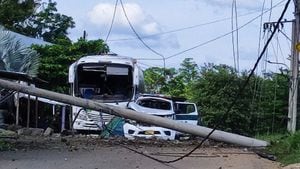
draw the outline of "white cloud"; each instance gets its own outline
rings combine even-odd
[[[139,34],[144,35],[142,36],[161,32],[160,31],[159,24],[153,20],[150,16],[145,15],[145,13],[139,5],[134,3],[128,3],[123,5],[126,11],[128,17],[131,23],[137,31]],[[102,3],[100,3],[94,7],[88,14],[89,21],[98,27],[104,27],[108,28],[110,26],[113,14],[114,8],[114,4]],[[115,33],[123,34],[127,34],[129,33],[128,28],[129,28],[128,23],[125,17],[121,6],[119,5],[117,8],[116,14],[114,22],[114,28]]]
[[[131,23],[138,34],[142,37],[146,36],[147,38],[145,39],[146,43],[152,47],[161,48],[178,48],[179,44],[177,39],[175,35],[149,36],[150,35],[158,34],[162,32],[161,25],[157,22],[141,8],[138,4],[134,3],[125,3],[124,6],[127,15]],[[106,3],[99,3],[91,9],[88,13],[88,21],[91,26],[99,32],[107,32],[110,26],[115,6],[114,4]],[[113,27],[111,34],[111,39],[118,39],[118,37],[125,38],[131,38],[135,36],[130,27],[124,14],[120,3],[117,8],[114,22]],[[137,41],[129,41],[131,42],[126,41],[125,45],[133,47]],[[120,44],[121,42],[117,42]]]

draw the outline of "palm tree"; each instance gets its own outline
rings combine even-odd
[[[33,77],[37,77],[36,76],[38,72],[39,58],[39,54],[35,51],[32,49],[28,47],[24,47],[19,40],[8,31],[4,30],[1,26],[0,29],[0,70],[24,73]]]
[[[18,39],[8,31],[4,30],[4,28],[0,26],[0,70],[20,73],[24,73],[32,77],[36,77],[38,72],[39,58],[39,54],[34,50],[21,44],[20,40],[16,40]],[[0,104],[2,108],[7,106],[8,112],[12,116],[14,116],[13,105],[13,98],[14,92],[4,89],[0,88]],[[0,119],[0,128],[4,121]],[[3,112],[0,112],[0,116],[4,116]]]

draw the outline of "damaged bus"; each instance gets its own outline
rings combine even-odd
[[[136,60],[128,57],[121,56],[114,54],[106,54],[104,55],[95,55],[82,57],[69,67],[69,77],[68,79],[71,86],[71,95],[77,97],[94,100],[95,101],[112,105],[124,107],[131,101],[135,99],[137,94],[144,92],[144,79],[142,70],[137,64]],[[92,131],[102,130],[104,125],[108,123],[113,117],[113,115],[86,109],[76,106],[72,106],[73,129],[78,130],[94,130]]]

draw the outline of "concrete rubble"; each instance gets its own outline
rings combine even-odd
[[[17,131],[18,135],[34,136],[39,136],[43,135],[44,129],[38,128],[22,128],[18,130]]]
[[[54,130],[52,128],[48,127],[43,134],[45,136],[50,136],[53,132]]]

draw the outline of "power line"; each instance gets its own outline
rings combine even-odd
[[[144,36],[141,36],[142,39],[149,38],[157,36],[159,36],[172,33],[178,32],[190,29],[193,29],[199,27],[210,25],[212,24],[221,22],[226,21],[231,19],[231,17],[227,17],[225,18],[219,19],[212,21],[198,24],[191,26],[184,27],[168,31],[158,33]],[[114,41],[126,41],[139,39],[137,37],[133,37],[131,38],[125,38],[115,39],[107,40],[111,42]],[[256,10],[253,12],[251,12],[240,15],[237,17],[242,17],[257,13],[257,12],[261,12]]]
[[[261,44],[262,36],[262,28],[263,18],[263,14],[265,6],[265,0],[264,0],[262,5],[261,12],[260,22],[259,33],[258,44],[257,57],[259,57]],[[251,104],[252,105],[254,104],[254,101],[258,95],[259,94],[258,91],[260,87],[259,85],[260,83],[259,84],[259,79],[255,78],[254,80],[254,84],[253,93]],[[258,118],[258,114],[256,114],[256,124],[254,126],[256,132],[257,130]],[[253,115],[253,106],[252,106],[250,112],[251,115]],[[257,75],[257,70],[256,73]]]
[[[113,25],[115,18],[117,8],[118,2],[118,0],[116,0],[114,8],[113,16],[111,22],[109,30],[105,39],[105,43],[106,43],[110,35]]]
[[[202,43],[199,44],[190,48],[184,50],[174,54],[164,58],[166,59],[166,60],[182,54],[195,49],[208,44],[222,38],[227,36],[231,34],[234,31],[234,32],[238,30],[234,30],[232,31],[228,32],[219,36]],[[258,18],[261,17],[261,16],[271,10],[269,9],[265,11],[261,14],[255,17],[244,24],[237,29],[239,30],[243,28],[254,21]],[[141,58],[137,60],[160,60],[162,59],[156,58],[157,59],[153,58]],[[283,0],[281,1],[272,7],[274,8],[278,6],[283,2],[286,0]]]
[[[139,40],[140,40],[145,47],[155,54],[161,57],[162,57],[164,69],[164,77],[165,75],[165,67],[166,67],[165,63],[165,59],[164,55],[163,55],[160,53],[151,48],[150,46],[145,43],[143,39],[142,39],[134,28],[130,21],[128,17],[122,1],[123,0],[120,0],[121,6],[125,17],[131,29]]]
[[[291,38],[286,35],[286,33],[281,30],[278,31],[283,34],[285,38],[289,40],[291,42],[292,42]]]
[[[263,48],[262,51],[256,61],[251,71],[243,85],[239,88],[239,90],[236,95],[236,96],[230,105],[227,110],[221,117],[210,133],[202,140],[200,144],[190,151],[182,156],[173,160],[166,161],[164,160],[158,159],[148,155],[141,152],[135,151],[137,153],[154,160],[161,163],[173,163],[183,159],[186,157],[187,157],[193,153],[196,150],[201,147],[206,140],[214,133],[217,128],[221,123],[229,112],[231,111],[233,107],[236,103],[246,88],[250,80],[250,79],[254,74],[256,69],[266,50],[278,28],[281,21],[289,5],[290,1],[291,0],[288,0],[275,26],[274,30],[271,34]]]
[[[272,32],[272,33],[265,45],[260,55],[257,59],[254,66],[246,80],[242,87],[240,89],[235,98],[231,104],[228,109],[223,115],[219,122],[220,123],[217,123],[211,132],[202,140],[200,144],[191,151],[183,156],[179,158],[174,160],[168,161],[168,163],[175,162],[184,158],[188,156],[194,152],[197,149],[202,146],[202,145],[213,133],[220,124],[221,121],[225,119],[224,118],[231,110],[236,103],[240,96],[244,91],[255,71],[266,50],[274,35],[279,26],[280,22],[282,19],[289,5],[290,1],[291,0],[288,0],[278,21],[274,29],[276,31]]]
[[[205,42],[190,48],[177,53],[167,57],[165,58],[168,59],[184,53],[197,48],[205,45],[210,43],[214,41],[222,38],[231,34],[233,32],[231,31],[227,33],[226,33],[215,38],[207,41]],[[243,25],[238,28],[239,29],[234,30],[234,32],[241,29],[251,23],[258,18],[269,11],[273,9],[269,9],[267,10],[261,14],[259,15],[247,22]],[[273,8],[280,5],[281,3],[285,1],[286,0],[283,0],[281,1],[274,6],[271,8]]]

